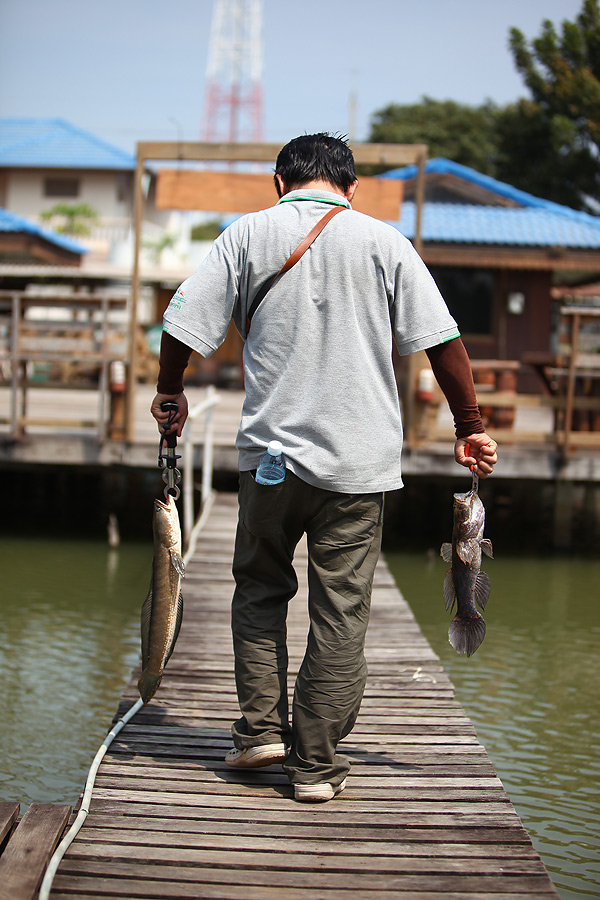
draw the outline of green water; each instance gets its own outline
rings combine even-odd
[[[450,674],[458,695],[564,900],[600,897],[600,845],[598,707],[598,664],[600,657],[600,561],[509,557],[496,550],[496,559],[484,561],[493,587],[485,617],[489,628],[484,643],[470,660],[456,655],[447,641],[448,615],[443,608],[442,589],[445,565],[434,553],[385,555],[425,634]],[[139,612],[150,576],[152,543],[123,543],[118,550],[109,550],[104,541],[2,537],[3,586],[0,603],[0,798],[23,802],[75,802],[83,787],[90,764],[108,730],[122,692],[139,657]]]
[[[471,658],[457,655],[448,642],[447,631],[450,616],[444,610],[442,587],[447,564],[433,554],[386,554],[386,558],[423,631],[450,676],[460,700],[472,722],[559,892],[565,900],[600,897],[600,750],[598,740],[600,682],[597,674],[600,657],[600,560],[581,559],[504,557],[497,551],[495,560],[485,560],[482,566],[491,578],[492,590],[485,614],[487,632],[484,642]]]
[[[84,784],[91,761],[108,731],[120,697],[139,656],[139,612],[150,577],[152,546],[145,544],[123,545],[117,550],[110,550],[105,542],[2,537],[2,598],[0,602],[0,668],[2,684],[0,695],[0,799],[22,801],[23,807],[32,802],[75,802]]]

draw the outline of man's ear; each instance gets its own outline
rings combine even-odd
[[[344,193],[345,198],[351,203],[359,183],[357,178]]]
[[[279,174],[275,174],[274,178],[275,186],[279,199],[288,192],[288,191],[282,178]]]

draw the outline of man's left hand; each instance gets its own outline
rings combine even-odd
[[[485,479],[491,474],[497,461],[497,443],[485,433],[478,433],[457,440],[455,444],[455,459],[457,463],[468,468],[475,467],[474,471],[480,478]],[[469,444],[469,451],[467,456],[466,448]]]

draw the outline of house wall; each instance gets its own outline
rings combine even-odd
[[[552,347],[554,302],[551,297],[552,273],[548,270],[526,270],[496,269],[495,274],[491,316],[492,330],[488,335],[463,333],[462,337],[470,357],[476,359],[522,360],[525,351],[550,351]],[[525,393],[538,393],[542,386],[536,372],[524,365],[518,377],[518,390]],[[509,298],[511,294],[523,295],[523,310],[520,314],[509,311]]]
[[[61,202],[72,204],[85,202],[95,209],[102,219],[127,219],[131,217],[132,207],[132,173],[123,172],[49,169],[30,169],[16,170],[5,171],[4,199],[6,208],[27,218],[38,219],[41,213]],[[47,177],[61,177],[64,176],[80,179],[79,191],[77,197],[48,197],[44,195],[44,182]]]
[[[549,351],[551,347],[552,315],[554,303],[551,296],[552,276],[551,271],[504,271],[504,289],[501,299],[503,309],[504,333],[499,336],[505,345],[501,350],[505,350],[507,358],[519,359],[524,351],[533,350]],[[513,292],[524,295],[524,311],[520,314],[512,314],[508,309],[508,295]]]

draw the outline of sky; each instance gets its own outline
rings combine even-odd
[[[558,25],[565,19],[573,20],[582,9],[582,0],[330,0],[263,0],[262,57],[263,140],[282,143],[299,134],[321,131],[348,134],[356,141],[367,140],[372,115],[390,103],[413,104],[424,96],[474,105],[490,100],[502,105],[528,95],[508,50],[508,30],[515,25],[531,40],[540,33],[542,20],[548,18]],[[203,137],[205,84],[213,0],[0,0],[0,117],[60,117],[133,154],[137,140],[198,140]]]

